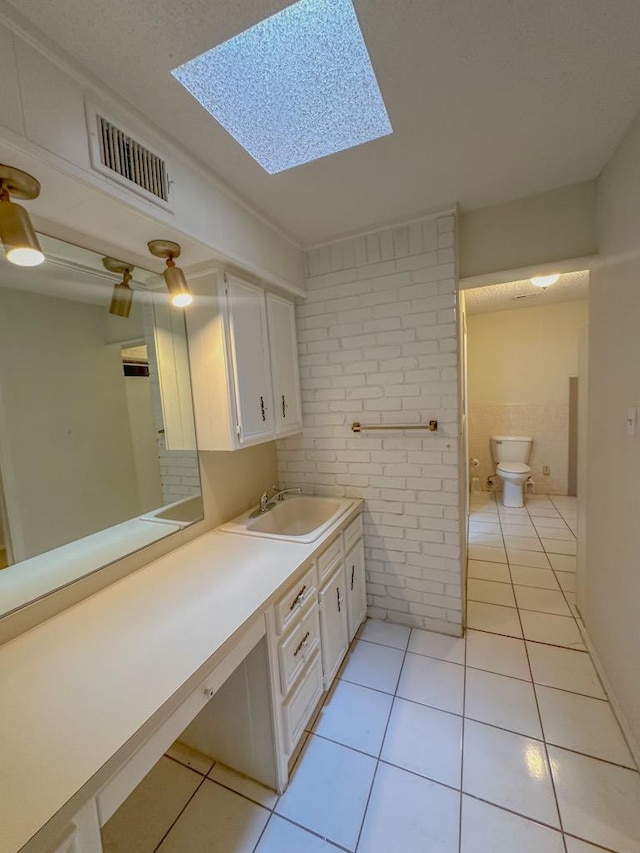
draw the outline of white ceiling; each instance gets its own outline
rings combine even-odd
[[[633,0],[355,0],[355,7],[395,132],[390,136],[270,177],[170,76],[171,69],[288,5],[287,0],[90,0],[7,0],[16,10],[82,65],[145,114],[255,206],[306,245],[459,202],[467,210],[544,191],[598,176],[640,106],[640,2]]]
[[[580,300],[589,299],[589,270],[564,273],[555,284],[545,289],[532,285],[528,279],[464,290],[466,312],[471,315],[518,309],[523,309]]]

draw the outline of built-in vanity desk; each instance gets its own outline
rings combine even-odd
[[[283,791],[288,781],[288,765],[308,721],[332,679],[365,613],[361,501],[350,501],[335,522],[313,543],[299,543],[213,530],[0,647],[0,853],[100,853],[100,828],[184,729],[188,741],[234,744],[224,731],[207,731],[207,716],[214,707],[240,666],[248,667],[246,707],[237,707],[237,724],[255,714],[254,742],[236,750],[241,770]]]

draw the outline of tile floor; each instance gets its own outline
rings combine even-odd
[[[593,853],[640,853],[640,778],[584,646],[573,610],[575,559],[575,499],[534,497],[524,510],[505,509],[483,494],[474,496],[470,522],[469,629],[464,640],[380,622],[366,622],[310,732],[286,793],[281,797],[188,750],[176,748],[163,758],[104,828],[105,853],[315,853],[342,850],[369,853]]]

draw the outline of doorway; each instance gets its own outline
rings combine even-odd
[[[467,627],[550,643],[555,639],[582,644],[575,620],[578,568],[578,505],[583,503],[584,477],[579,474],[582,445],[586,444],[585,409],[582,390],[572,401],[570,378],[581,380],[585,369],[584,337],[588,323],[588,270],[560,275],[558,282],[544,291],[523,278],[464,289],[461,294],[463,370],[463,446],[468,447],[467,585]],[[496,475],[497,458],[506,446],[516,448],[510,438],[533,439],[520,462],[523,468],[515,477]],[[504,506],[514,501],[504,495],[503,482],[515,480],[523,506]],[[577,478],[579,495],[569,494]]]

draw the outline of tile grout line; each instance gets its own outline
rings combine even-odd
[[[357,851],[360,842],[370,803],[373,790],[381,761],[380,757],[382,753],[390,722],[397,696],[397,692],[402,674],[407,655],[413,629],[409,627],[409,632],[400,668],[399,669],[392,700],[378,754],[370,786],[354,851]]]
[[[206,781],[208,777],[204,776],[201,780],[197,787],[184,805],[179,811],[172,823],[162,837],[160,841],[153,849],[153,853],[157,852],[168,837],[187,808]]]
[[[530,671],[534,697],[541,732],[544,746],[544,752],[547,764],[548,772],[558,817],[560,831],[562,834],[562,843],[564,847],[565,853],[569,853],[568,852],[558,794],[552,768],[548,745],[546,739],[546,735],[539,703],[533,671],[529,654],[529,649],[525,640],[524,647]],[[524,638],[524,629],[521,618],[519,608],[518,611],[518,617],[520,620]]]
[[[463,683],[461,736],[460,745],[460,767],[459,784],[460,788],[459,799],[459,815],[458,838],[458,853],[462,853],[463,809],[464,759],[466,700],[467,664],[467,639],[465,636],[464,647],[464,660]]]

